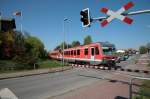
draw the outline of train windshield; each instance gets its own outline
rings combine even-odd
[[[106,55],[113,55],[113,54],[115,50],[114,48],[106,47],[101,48],[103,49],[103,54]]]

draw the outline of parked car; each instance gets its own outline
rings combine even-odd
[[[116,63],[120,63],[121,61],[121,57],[119,55],[116,59]]]
[[[125,54],[127,55],[124,55],[125,60],[127,60],[129,57],[129,55]]]
[[[124,55],[120,56],[120,61],[125,61],[126,59]]]

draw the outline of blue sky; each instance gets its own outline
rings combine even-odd
[[[3,17],[9,17],[14,18],[16,19],[17,29],[20,30],[20,23],[22,22],[23,26],[23,30],[28,32],[32,35],[37,37],[41,39],[43,42],[47,50],[51,50],[54,48],[63,41],[63,19],[66,18],[70,19],[70,21],[65,22],[65,41],[69,43],[70,43],[75,40],[80,40],[78,41],[83,42],[84,37],[88,35],[92,36],[93,42],[104,41],[108,41],[115,44],[118,49],[127,48],[137,48],[141,45],[143,45],[150,41],[150,13],[146,14],[136,15],[132,16],[128,16],[134,20],[132,25],[129,25],[117,19],[114,20],[110,23],[107,26],[103,27],[100,26],[100,22],[96,22],[92,24],[90,28],[83,28],[80,21],[80,11],[83,9],[88,7],[90,10],[91,16],[94,17],[106,16],[106,15],[100,12],[100,8],[104,7],[108,7],[110,9],[115,11],[119,9],[123,5],[130,1],[128,0],[0,0],[0,13],[1,11]],[[135,5],[130,10],[129,8],[129,12],[133,11],[146,9],[150,9],[150,0],[131,0],[133,1]],[[11,14],[16,11],[18,10],[22,11],[23,16],[23,20],[20,19],[20,17],[16,17]]]

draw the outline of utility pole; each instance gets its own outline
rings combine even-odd
[[[64,17],[63,24],[63,45],[62,58],[62,70],[63,72],[64,62],[64,53],[65,41],[65,22],[69,19],[65,18]]]
[[[65,22],[70,21],[72,21],[70,19],[66,18],[64,18],[63,21],[63,45],[62,58],[62,70],[63,72],[64,62],[64,55],[65,43],[65,37],[66,35],[65,30],[66,26],[65,28]]]

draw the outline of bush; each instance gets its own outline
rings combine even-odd
[[[60,67],[62,66],[62,62],[61,61],[51,60],[44,60],[46,61],[42,61],[38,63],[39,67],[42,68],[47,68]],[[69,63],[64,63],[65,66],[69,65],[67,64]]]
[[[21,70],[25,70],[34,69],[34,65],[24,63],[20,63],[15,61],[9,60],[0,60],[0,72],[6,72],[10,71],[14,71],[18,70],[16,71]]]
[[[147,52],[147,48],[144,46],[142,46],[139,48],[140,54],[146,54]]]

